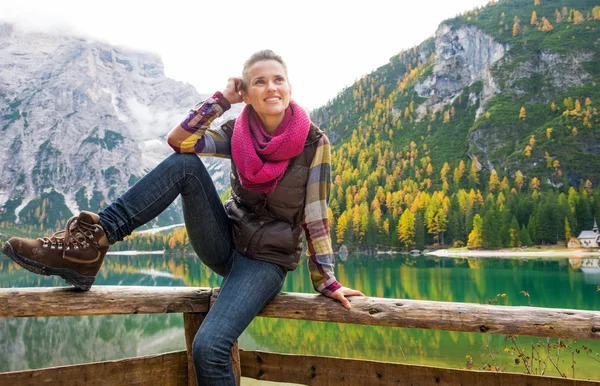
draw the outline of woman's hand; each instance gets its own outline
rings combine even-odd
[[[345,296],[366,296],[362,292],[353,289],[347,288],[342,286],[342,287],[330,294],[329,297],[337,300],[341,302],[343,306],[347,309],[351,309],[351,305],[349,301]]]
[[[222,93],[225,98],[231,103],[229,104],[241,103],[243,100],[241,95],[242,85],[242,79],[240,78],[233,77],[228,79],[228,82],[223,92]]]

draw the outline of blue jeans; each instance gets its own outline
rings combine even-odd
[[[287,271],[279,265],[246,257],[234,250],[232,230],[227,215],[208,172],[197,155],[190,154],[172,154],[109,206],[99,213],[100,221],[110,242],[114,243],[121,240],[135,229],[153,219],[164,210],[181,194],[184,218],[191,245],[202,262],[224,278],[218,298],[208,313],[194,340],[193,355],[199,385],[235,385],[229,354],[233,344],[261,309],[281,290]]]

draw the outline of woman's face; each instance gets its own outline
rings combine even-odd
[[[244,102],[251,105],[265,124],[269,121],[279,119],[283,119],[286,110],[289,105],[291,94],[291,87],[288,81],[286,72],[283,66],[277,60],[264,60],[255,63],[249,69],[247,79],[243,79],[246,83],[246,90],[242,92]]]

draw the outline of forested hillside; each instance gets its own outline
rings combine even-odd
[[[553,243],[566,240],[593,226],[594,216],[600,216],[600,128],[598,110],[600,99],[600,32],[600,3],[593,1],[514,0],[490,3],[484,8],[472,10],[441,24],[434,38],[392,57],[390,62],[358,80],[323,107],[312,112],[312,117],[329,136],[333,144],[332,233],[337,244],[343,243],[360,250],[392,246],[404,248],[423,248],[427,245],[465,245],[488,248]]]

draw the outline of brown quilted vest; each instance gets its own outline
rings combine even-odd
[[[312,123],[302,154],[290,160],[287,170],[274,191],[269,194],[259,193],[243,188],[239,180],[237,170],[233,160],[230,174],[231,186],[231,198],[224,204],[233,228],[235,249],[239,252],[249,257],[278,264],[289,270],[294,270],[297,266],[302,250],[302,224],[306,195],[306,188],[308,181],[309,168],[316,152],[318,141],[324,133]],[[234,121],[232,120],[223,125],[223,129],[233,129]]]

